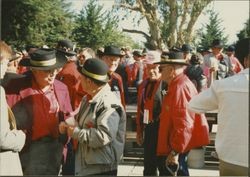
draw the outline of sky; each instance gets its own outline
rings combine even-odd
[[[244,24],[249,18],[249,0],[215,0],[214,2],[210,3],[210,5],[206,8],[213,9],[214,9],[214,11],[219,13],[219,19],[223,20],[222,21],[221,28],[225,28],[224,33],[225,31],[225,35],[228,35],[228,44],[230,44],[234,43],[238,39],[236,35],[239,31],[243,29],[244,25]],[[135,29],[139,29],[145,32],[147,32],[148,27],[146,21],[144,21],[139,25],[141,26],[136,26],[132,25],[132,21],[133,20],[129,19],[128,20],[120,22],[119,26],[121,27],[119,28]],[[73,3],[72,4],[71,8],[77,12],[79,12],[88,2],[88,0],[67,0]],[[198,19],[194,27],[194,31],[202,27],[202,24],[204,24],[208,23],[209,16],[207,15],[201,14],[201,15]],[[114,2],[114,0],[99,0],[100,3],[103,4],[104,8],[103,9],[111,10]],[[145,41],[145,39],[143,39],[141,35],[131,34],[127,33],[134,39],[138,42],[140,42],[140,43]]]

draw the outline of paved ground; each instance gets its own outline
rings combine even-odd
[[[142,176],[143,174],[143,166],[141,165],[126,164],[122,165],[119,165],[118,168],[118,176]],[[219,176],[219,172],[218,169],[209,168],[208,166],[208,168],[196,169],[190,169],[190,176]]]

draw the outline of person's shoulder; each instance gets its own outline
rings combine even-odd
[[[121,105],[121,101],[120,100],[115,93],[111,91],[107,91],[103,96],[103,97],[102,101],[105,107],[112,107],[110,106],[114,104]]]
[[[4,86],[4,88],[6,92],[6,94],[12,94],[19,93],[19,91],[29,87],[31,87],[31,76],[29,75],[23,75],[23,77],[18,78],[14,78],[10,80],[6,86]]]
[[[65,84],[61,81],[57,79],[55,79],[54,84],[57,90],[58,89],[63,90],[68,89],[66,84]]]
[[[114,72],[113,74],[112,72],[112,78],[114,79],[121,80],[121,77],[118,73]]]

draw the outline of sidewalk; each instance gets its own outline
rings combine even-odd
[[[142,163],[127,164],[126,162],[126,164],[122,164],[118,166],[118,176],[143,176],[143,167]],[[201,169],[195,169],[191,168],[189,169],[190,175],[191,176],[219,176],[219,170],[217,168],[211,167],[205,167]]]

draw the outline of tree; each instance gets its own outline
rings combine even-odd
[[[198,46],[201,47],[208,48],[210,47],[213,40],[215,39],[219,39],[223,42],[222,43],[226,44],[228,39],[228,35],[227,37],[224,32],[225,28],[222,28],[221,25],[222,20],[219,18],[218,13],[214,12],[215,11],[210,11],[209,14],[210,14],[209,18],[209,22],[207,24],[203,24],[201,29],[198,30],[198,36],[200,37],[200,41],[198,42]]]
[[[73,26],[72,19],[72,13],[67,10],[70,4],[65,2],[65,0],[42,0],[44,1],[36,0],[2,0],[2,25],[1,38],[10,44],[17,47],[23,46],[27,44],[35,44],[41,46],[45,44],[51,46],[55,45],[58,40],[62,38],[68,38],[71,34],[71,30]]]
[[[90,47],[94,49],[96,49],[103,46],[112,44],[118,46],[122,46],[126,44],[133,45],[134,45],[132,39],[127,37],[119,31],[117,30],[118,26],[118,19],[117,17],[112,15],[112,12],[108,12],[108,11],[103,12],[103,7],[100,5],[98,5],[96,0],[90,0],[86,7],[84,7],[76,17],[75,20],[76,25],[73,31],[73,35],[76,42],[77,41],[79,46],[84,47]]]
[[[237,34],[238,39],[240,40],[245,38],[250,37],[250,31],[249,20],[250,20],[249,18],[245,24],[244,28]]]
[[[136,33],[144,35],[149,44],[151,48],[156,49],[156,48],[160,49],[164,48],[166,43],[167,43],[169,47],[176,45],[180,46],[184,43],[189,43],[192,39],[192,33],[195,23],[203,10],[212,0],[204,0],[200,1],[196,0],[116,0],[116,6],[118,10],[125,9],[129,12],[138,12],[142,17],[138,20],[146,19],[149,27],[149,34],[139,30],[123,29],[123,31]]]

